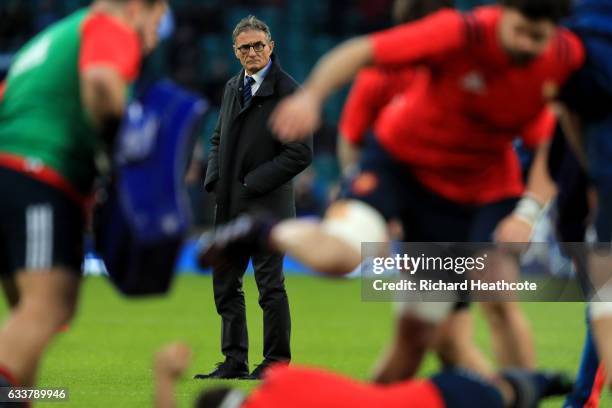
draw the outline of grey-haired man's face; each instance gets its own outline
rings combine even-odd
[[[266,33],[258,30],[249,30],[240,33],[235,39],[234,48],[235,54],[247,74],[251,75],[264,68],[268,63],[274,48],[274,42],[267,39]]]

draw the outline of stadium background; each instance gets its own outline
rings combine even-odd
[[[155,54],[147,60],[147,75],[168,75],[179,83],[198,91],[210,101],[212,107],[207,116],[201,134],[204,150],[208,145],[208,139],[215,124],[225,82],[241,68],[231,48],[231,33],[238,20],[249,14],[255,14],[269,25],[276,44],[275,51],[286,71],[299,81],[303,81],[319,56],[343,39],[390,26],[390,0],[254,0],[171,0],[176,28],[173,37],[164,42]],[[4,77],[15,52],[36,33],[76,9],[89,4],[90,0],[1,0],[0,8],[0,79]],[[296,198],[299,214],[320,214],[337,184],[338,171],[335,159],[336,124],[347,92],[345,88],[326,105],[324,127],[316,139],[314,164],[297,179]],[[199,210],[195,212],[197,224],[201,227],[210,226],[212,211],[210,197],[205,196],[198,183],[206,155],[202,153],[196,157],[202,159],[191,169],[190,188],[193,204]],[[474,5],[493,2],[489,0],[455,0],[459,7],[468,8]]]
[[[152,354],[162,344],[179,338],[194,347],[195,359],[189,374],[208,369],[219,359],[218,342],[219,320],[214,310],[210,277],[180,276],[169,298],[129,301],[118,296],[103,278],[89,277],[85,280],[80,312],[74,324],[55,343],[43,364],[40,386],[69,387],[71,406],[94,407],[136,407],[152,405]],[[201,134],[203,150],[191,170],[190,189],[198,230],[210,225],[211,203],[200,187],[209,135],[216,119],[224,84],[240,67],[231,50],[231,31],[240,18],[252,13],[267,22],[276,41],[276,52],[284,68],[299,81],[303,80],[319,56],[343,39],[389,26],[391,0],[267,0],[251,1],[229,0],[171,0],[176,31],[147,62],[147,74],[168,76],[205,96],[212,105]],[[380,350],[391,333],[392,315],[388,303],[361,303],[359,281],[330,282],[307,276],[291,275],[287,282],[294,323],[293,342],[295,362],[326,367],[359,378],[366,378]],[[583,334],[583,306],[579,304],[525,304],[525,309],[533,323],[540,364],[573,372],[577,369]],[[90,1],[84,0],[1,0],[0,5],[0,79],[4,77],[15,52],[37,32]],[[338,173],[335,155],[336,124],[346,95],[346,88],[326,105],[324,127],[316,138],[314,163],[297,181],[296,198],[299,214],[319,214],[337,187]],[[251,364],[258,361],[261,348],[261,317],[254,281],[245,279],[251,348]],[[188,406],[202,387],[214,384],[196,382],[186,378],[178,386],[180,406]],[[476,341],[490,351],[484,322],[478,319]],[[455,0],[462,9],[493,1],[479,0]],[[438,366],[431,357],[423,369],[424,374],[431,372]],[[289,263],[288,271],[299,271],[301,266]],[[560,399],[544,405],[548,407],[560,407]],[[254,383],[236,382],[238,386],[249,389]],[[190,261],[183,259],[183,268],[189,268]],[[0,312],[6,316],[4,304]]]

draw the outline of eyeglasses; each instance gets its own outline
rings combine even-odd
[[[264,49],[266,45],[262,42],[255,42],[257,43],[245,44],[238,47],[236,45],[235,47],[241,54],[246,55],[249,53],[251,48],[257,53],[261,53]]]

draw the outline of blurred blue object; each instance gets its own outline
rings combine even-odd
[[[174,32],[175,28],[175,23],[174,16],[172,11],[169,7],[162,19],[158,28],[158,33],[160,41],[166,40],[171,37]]]
[[[95,248],[104,261],[112,281],[121,292],[127,295],[163,294],[168,290],[173,276],[173,268],[181,246],[191,225],[191,214],[183,181],[184,171],[192,153],[196,125],[207,109],[207,103],[197,95],[187,91],[168,81],[162,81],[153,84],[128,106],[115,146],[113,157],[113,181],[106,189],[106,198],[98,203],[94,218]]]

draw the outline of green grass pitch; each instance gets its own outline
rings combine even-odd
[[[214,308],[210,277],[190,276],[178,277],[169,297],[134,301],[124,299],[115,292],[104,278],[88,277],[84,282],[78,315],[68,331],[59,335],[44,358],[39,382],[41,387],[68,387],[70,399],[67,403],[42,403],[35,406],[59,407],[66,405],[77,407],[152,407],[152,355],[161,345],[178,339],[189,344],[194,349],[194,359],[186,377],[178,384],[179,407],[188,407],[200,390],[223,382],[191,380],[194,373],[210,371],[221,358],[219,348],[220,322]],[[303,276],[288,276],[287,282],[293,321],[292,344],[294,363],[320,366],[361,379],[366,379],[381,349],[390,335],[392,324],[391,304],[361,302],[359,281],[327,280]],[[578,303],[570,304],[543,303],[522,305],[533,323],[540,366],[575,372],[578,364],[584,331],[584,306]],[[261,361],[262,343],[262,314],[257,302],[257,291],[252,277],[246,276],[245,281],[250,341],[250,368]],[[478,317],[476,339],[485,350],[489,350],[486,326]],[[425,375],[434,371],[437,366],[435,358],[428,358],[421,374]],[[249,390],[254,382],[234,381],[230,384]],[[561,400],[557,399],[542,405],[547,408],[560,407]],[[611,404],[608,398],[601,406]]]

